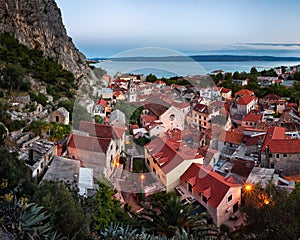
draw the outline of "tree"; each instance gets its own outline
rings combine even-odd
[[[300,208],[299,204],[300,198],[300,185],[297,183],[294,190],[290,193],[285,190],[276,188],[271,182],[265,189],[259,185],[255,185],[253,190],[244,195],[245,202],[242,209],[247,214],[247,225],[243,230],[245,235],[254,234],[257,239],[297,239],[300,235]]]
[[[92,209],[93,214],[92,219],[92,231],[98,232],[99,230],[110,226],[111,222],[128,222],[129,218],[125,212],[121,209],[121,205],[120,201],[115,198],[114,196],[116,192],[105,182],[98,182],[99,187],[93,199],[94,201]]]
[[[155,82],[157,79],[158,78],[154,75],[150,73],[150,74],[146,76],[146,81],[149,82]]]
[[[2,147],[0,147],[0,181],[4,178],[7,182],[8,186],[4,189],[0,189],[0,193],[4,194],[9,192],[16,191],[20,194],[21,194],[24,186],[30,182],[31,182],[31,174],[30,169],[26,166],[24,161],[22,161],[18,160],[18,156],[17,153],[11,153],[6,149]]]
[[[172,237],[182,229],[184,229],[189,232],[196,235],[200,238],[205,236],[214,235],[217,233],[216,228],[207,224],[207,220],[205,218],[205,214],[192,215],[191,212],[193,209],[191,204],[182,204],[180,197],[175,194],[177,193],[159,193],[153,195],[152,200],[152,208],[146,209],[142,214],[138,216],[140,222],[147,232],[154,232],[162,236]]]
[[[89,223],[88,216],[86,216],[82,205],[76,190],[75,192],[71,185],[67,185],[62,182],[55,182],[43,181],[39,187],[34,195],[34,201],[40,204],[45,207],[48,211],[50,215],[50,222],[53,226],[56,231],[66,237],[70,237],[71,238],[75,236],[78,237],[75,239],[85,239],[88,223]]]
[[[28,125],[25,129],[26,131],[30,131],[36,135],[37,136],[43,136],[48,133],[49,133],[51,128],[51,124],[42,120],[38,120],[36,121],[32,121],[29,126]]]
[[[253,75],[257,76],[258,74],[258,72],[256,68],[254,67],[252,67],[250,71],[250,74]]]
[[[3,69],[3,76],[5,84],[3,87],[5,88],[14,89],[20,89],[21,84],[23,81],[25,74],[25,70],[17,65],[9,64]]]

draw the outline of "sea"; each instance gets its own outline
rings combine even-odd
[[[198,62],[194,61],[180,62],[154,61],[148,62],[113,61],[107,60],[98,63],[94,66],[104,68],[112,77],[118,72],[125,73],[142,74],[147,75],[151,73],[155,75],[159,78],[163,77],[167,78],[175,76],[181,76],[204,75],[210,73],[215,70],[222,70],[226,72],[250,72],[251,67],[256,67],[258,71],[282,66],[286,66],[286,67],[299,65],[300,61],[241,61],[237,62],[231,61],[208,61]],[[300,49],[295,50],[295,49],[284,50],[280,49],[249,49],[219,50],[213,51],[209,50],[200,52],[186,52],[180,53],[169,49],[153,48],[143,48],[141,49],[135,49],[123,52],[114,56],[115,57],[149,56],[152,56],[159,53],[161,57],[164,53],[165,56],[170,56],[178,54],[182,56],[203,55],[228,55],[261,56],[290,57],[300,57]]]
[[[153,74],[159,78],[163,77],[167,78],[175,76],[183,76],[204,75],[212,72],[216,70],[222,70],[226,72],[230,72],[234,73],[235,71],[242,72],[250,72],[252,67],[256,67],[258,71],[270,69],[275,67],[286,66],[286,67],[300,65],[300,62],[288,61],[284,62],[278,61],[257,61],[225,62],[224,61],[218,62],[213,61],[213,62],[208,61],[202,62],[164,62],[166,61],[158,62],[136,62],[116,61],[112,61],[108,60],[95,64],[95,66],[106,70],[109,75],[114,76],[117,72],[123,73],[142,74],[146,75]]]

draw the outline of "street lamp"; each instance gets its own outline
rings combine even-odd
[[[142,188],[142,192],[144,192],[144,183],[145,175],[142,173],[140,176],[141,184]]]
[[[244,185],[244,188],[245,192],[251,193],[250,192],[254,189],[253,188],[252,184],[248,183]]]

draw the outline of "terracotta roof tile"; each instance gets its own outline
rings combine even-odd
[[[235,96],[252,95],[254,95],[254,92],[250,90],[246,89],[243,89],[239,90],[239,91],[235,93]]]
[[[80,157],[78,153],[78,149],[93,152],[102,153],[106,154],[111,141],[111,139],[86,136],[77,135],[75,134],[71,134],[71,135],[68,142],[68,150],[72,153],[68,153],[73,156],[74,156],[75,159],[80,159]]]
[[[247,121],[254,122],[261,122],[263,119],[263,114],[259,114],[251,112],[249,113],[245,116],[243,117],[241,121],[244,122],[242,121],[247,122],[245,121],[249,122]]]
[[[209,204],[214,207],[217,208],[226,195],[228,191],[231,187],[241,187],[241,184],[234,184],[225,180],[222,176],[215,172],[206,169],[200,164],[193,163],[180,178],[182,182],[186,182],[196,176],[196,182],[192,188],[194,193],[197,194],[203,193],[206,196]]]
[[[255,96],[244,95],[240,97],[237,102],[238,105],[247,105],[255,99]]]
[[[103,124],[96,124],[91,122],[81,121],[80,120],[79,129],[81,131],[86,132],[90,134],[92,136],[103,138],[118,139],[120,139],[125,131],[125,129]]]
[[[234,161],[234,164],[231,170],[231,172],[236,174],[245,178],[247,178],[251,172],[255,164],[254,163],[254,162],[249,161],[241,159],[238,159]]]

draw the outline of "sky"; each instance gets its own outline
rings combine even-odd
[[[161,47],[175,50],[189,55],[211,53],[248,53],[261,50],[272,53],[290,54],[295,51],[300,51],[300,16],[299,12],[300,6],[300,1],[296,0],[200,0],[91,0],[55,0],[62,11],[63,21],[68,33],[72,38],[76,46],[88,57],[110,57],[120,52],[135,48],[152,47]]]

